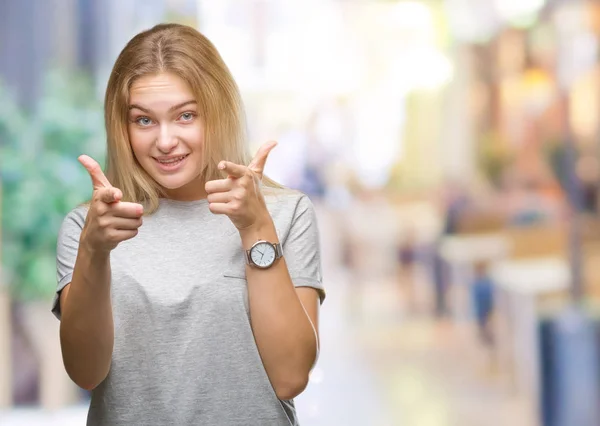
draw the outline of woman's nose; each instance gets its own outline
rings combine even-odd
[[[167,154],[174,150],[174,149],[178,144],[178,139],[169,128],[168,126],[162,126],[161,129],[160,134],[157,140],[156,144],[158,149],[163,153]]]

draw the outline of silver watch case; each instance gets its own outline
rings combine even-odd
[[[253,244],[253,245],[250,249],[245,251],[245,259],[247,265],[261,269],[267,269],[271,267],[275,262],[275,261],[283,256],[282,248],[280,243],[273,243],[264,240],[260,240]],[[252,259],[251,253],[257,246],[262,244],[269,244],[274,248],[275,252],[275,257],[273,261],[269,264],[265,266],[257,265]]]

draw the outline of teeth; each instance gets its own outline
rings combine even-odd
[[[184,159],[185,157],[186,156],[182,156],[180,157],[168,160],[158,160],[159,163],[164,164],[170,164],[178,162]]]

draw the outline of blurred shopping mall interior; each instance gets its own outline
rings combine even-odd
[[[268,139],[280,142],[269,158],[266,174],[283,184],[307,193],[318,211],[326,299],[321,308],[321,353],[307,389],[295,400],[302,426],[599,426],[600,417],[600,0],[0,0],[0,424],[4,426],[68,426],[85,424],[90,395],[73,384],[64,371],[58,335],[59,324],[49,310],[56,286],[56,233],[66,213],[90,195],[89,177],[76,159],[83,152],[103,161],[105,154],[103,99],[107,78],[118,53],[133,35],[162,21],[192,25],[214,42],[238,83],[247,113],[249,142],[253,152]]]

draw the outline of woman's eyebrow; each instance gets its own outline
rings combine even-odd
[[[188,100],[173,106],[169,108],[169,112],[172,112],[185,106],[198,103],[194,100]],[[150,114],[151,112],[150,110],[141,106],[137,104],[133,104],[129,106],[129,110],[136,109],[138,109],[146,113]]]
[[[188,105],[198,103],[194,100],[187,100],[170,108],[168,112],[172,112],[181,108]]]

